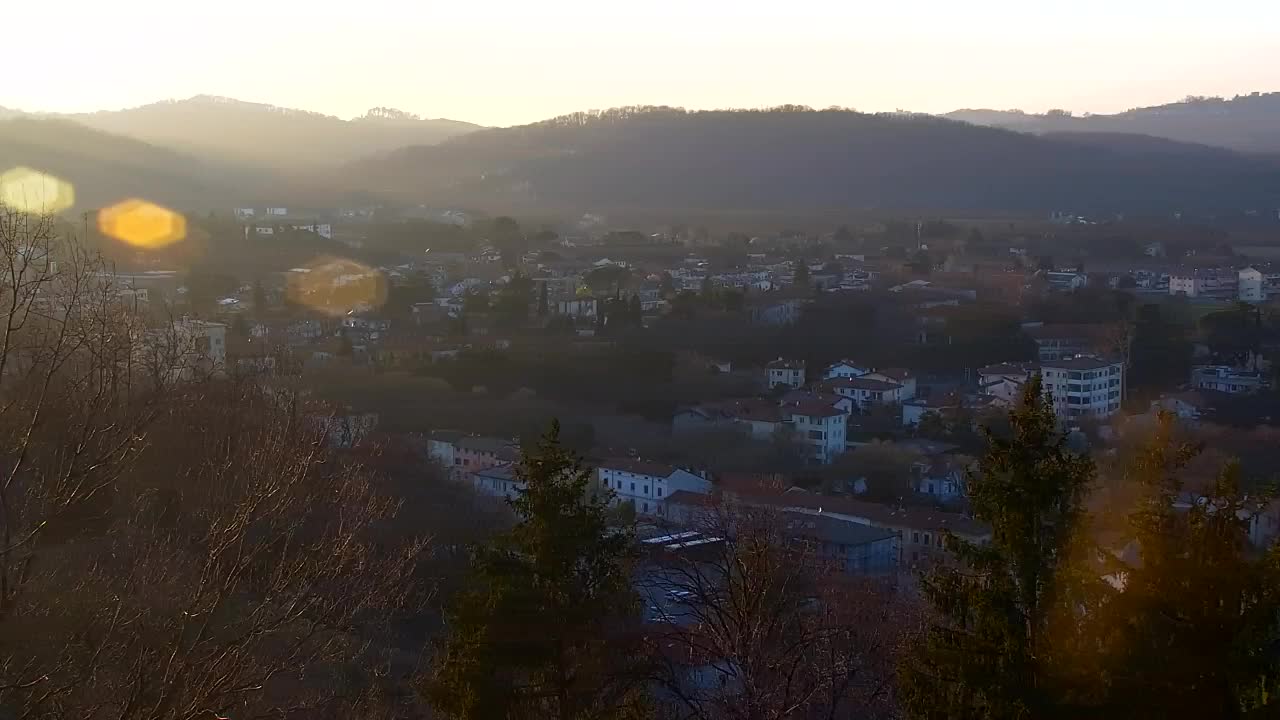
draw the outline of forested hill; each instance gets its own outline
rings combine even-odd
[[[55,176],[74,185],[77,209],[91,209],[108,205],[130,197],[140,197],[182,209],[206,209],[234,206],[254,197],[266,187],[277,185],[261,175],[228,165],[204,162],[181,153],[91,129],[67,120],[18,116],[0,120],[0,172],[18,166],[29,167]]]
[[[288,169],[333,166],[371,154],[411,145],[430,144],[479,128],[470,123],[444,119],[426,119],[387,108],[375,108],[362,117],[350,121],[323,114],[211,96],[198,96],[185,100],[163,102],[122,110],[66,116],[89,127],[202,156],[220,158],[265,167]]]
[[[1097,132],[1145,134],[1185,142],[1213,145],[1248,152],[1280,153],[1280,92],[1243,95],[1231,99],[1190,97],[1180,102],[1133,109],[1122,113],[1106,115],[1073,116],[1065,111],[1053,111],[1043,114],[1033,114],[1015,110],[965,109],[948,113],[945,118],[1029,132]]]
[[[569,115],[526,126],[480,131],[430,147],[411,147],[355,163],[344,172],[348,181],[408,198],[558,208],[687,208],[710,209],[906,208],[961,210],[1116,212],[1137,213],[1272,207],[1280,203],[1280,161],[1138,137],[1113,136],[1106,139],[1037,136],[919,115],[865,114],[844,110],[689,111],[646,107]]]

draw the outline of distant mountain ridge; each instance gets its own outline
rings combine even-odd
[[[55,176],[72,184],[76,192],[76,208],[81,210],[102,207],[132,197],[140,197],[182,209],[230,206],[252,197],[271,185],[264,176],[230,165],[205,162],[179,152],[97,130],[63,118],[23,116],[0,119],[0,171],[19,166],[29,167]]]
[[[954,120],[1027,132],[1096,132],[1129,133],[1156,136],[1184,142],[1223,147],[1244,152],[1280,153],[1280,92],[1243,94],[1232,98],[1189,97],[1180,102],[1132,109],[1121,113],[1077,116],[1061,109],[1038,115],[1018,110],[966,109],[953,111],[942,116]]]
[[[183,100],[165,101],[128,109],[61,116],[92,128],[199,156],[270,168],[305,169],[336,166],[361,157],[410,145],[432,144],[480,128],[472,123],[443,119],[426,119],[384,107],[350,121],[321,113],[208,95],[200,95]]]
[[[666,107],[634,107],[595,113],[578,113],[526,126],[479,131],[432,146],[406,148],[351,164],[343,176],[363,186],[410,200],[556,209],[801,209],[810,208],[1048,211],[1155,213],[1263,208],[1280,205],[1280,161],[1226,150],[1128,134],[1031,135],[922,115],[879,114],[787,107],[766,111],[690,111]]]

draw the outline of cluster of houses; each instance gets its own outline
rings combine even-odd
[[[776,509],[787,518],[796,536],[813,541],[815,550],[848,573],[889,576],[944,558],[943,538],[946,531],[975,542],[986,541],[990,530],[963,514],[927,508],[885,505],[848,498],[828,497],[793,487],[781,477],[726,473],[719,475],[633,458],[611,458],[590,462],[594,490],[607,492],[613,505],[630,504],[641,522],[655,524],[673,531],[691,532],[710,526],[714,511],[725,502]],[[478,494],[513,499],[524,483],[517,471],[520,448],[512,441],[451,431],[435,431],[428,436],[427,453],[453,480],[470,484]]]

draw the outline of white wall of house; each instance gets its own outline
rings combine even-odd
[[[782,385],[798,388],[803,386],[805,383],[805,369],[792,367],[786,368],[778,368],[770,367],[768,370],[768,387],[772,388]]]
[[[825,370],[824,379],[848,378],[854,378],[863,376],[870,372],[870,368],[857,366],[846,362],[840,362],[830,366]]]
[[[712,486],[709,480],[682,469],[676,469],[666,476],[654,475],[624,469],[601,466],[597,471],[600,485],[614,492],[612,504],[618,504],[629,501],[633,503],[637,514],[660,515],[665,498],[680,490],[702,494],[709,494]]]
[[[812,416],[793,413],[791,417],[792,425],[798,442],[808,447],[813,458],[825,464],[830,463],[845,450],[845,446],[848,415],[843,413],[824,416]]]

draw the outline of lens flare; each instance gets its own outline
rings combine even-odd
[[[17,166],[0,175],[0,203],[24,213],[58,213],[70,208],[75,203],[75,194],[73,185],[55,176],[26,167]]]
[[[98,226],[102,233],[131,245],[146,249],[158,249],[183,240],[186,236],[186,220],[180,213],[141,199],[130,199],[101,210],[98,215]]]
[[[290,273],[287,285],[287,295],[291,301],[332,316],[338,316],[374,309],[385,303],[388,291],[388,282],[380,271],[349,259],[328,257],[318,259],[305,267],[296,269]]]

